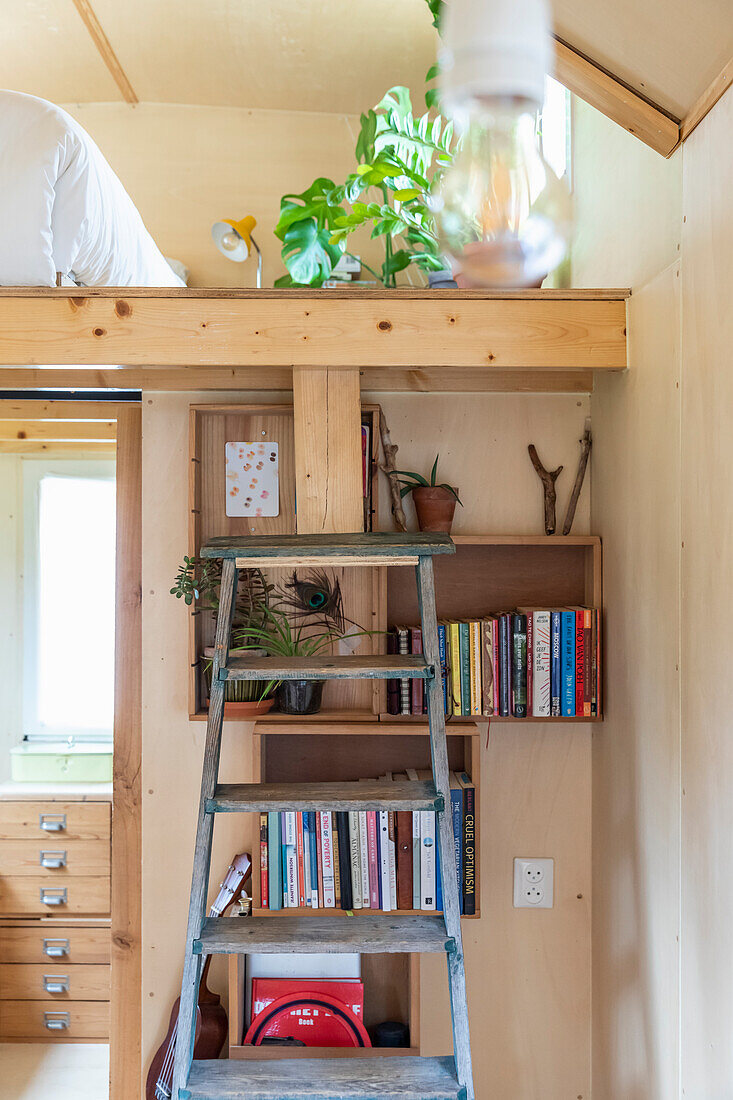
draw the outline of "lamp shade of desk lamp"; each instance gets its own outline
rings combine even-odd
[[[258,260],[257,277],[257,289],[261,288],[262,274],[262,258],[260,250],[251,232],[256,226],[256,220],[253,216],[249,215],[239,220],[226,219],[216,222],[212,227],[212,239],[221,253],[233,262],[242,263],[248,259],[253,248],[256,252]]]

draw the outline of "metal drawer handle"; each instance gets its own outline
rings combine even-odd
[[[53,1031],[67,1030],[70,1026],[70,1012],[44,1012],[44,1025],[48,1030]]]
[[[60,958],[68,956],[70,951],[70,941],[67,939],[43,939],[43,951],[46,956],[50,958]]]
[[[47,832],[56,832],[65,831],[67,826],[66,818],[66,814],[41,814],[39,818],[40,828]]]
[[[67,866],[67,851],[63,850],[42,850],[39,854],[39,861],[41,866],[47,869],[59,869]]]
[[[70,986],[70,980],[68,975],[50,975],[44,974],[42,979],[45,992],[53,994],[68,993]]]
[[[68,900],[67,893],[67,888],[51,889],[40,887],[40,899],[42,904],[49,906],[59,906],[66,905]]]

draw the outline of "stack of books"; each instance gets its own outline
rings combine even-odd
[[[260,813],[260,847],[261,903],[263,909],[300,908],[358,910],[442,910],[442,886],[439,863],[435,811],[366,811],[291,811]],[[451,773],[451,813],[453,825],[455,866],[462,914],[475,914],[476,880],[476,812],[474,784],[466,773]],[[409,780],[431,779],[431,772],[408,769],[406,774],[388,775],[382,779]]]
[[[574,717],[595,718],[600,712],[599,614],[596,608],[577,607],[554,609],[520,608],[481,619],[439,622],[439,645],[445,712],[447,716],[494,716],[522,718]],[[423,681],[389,680],[387,686],[387,712],[396,715],[421,715],[427,712]],[[388,653],[421,654],[423,650],[421,629],[398,626],[388,633]]]

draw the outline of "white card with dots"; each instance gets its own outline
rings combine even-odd
[[[231,517],[276,517],[279,513],[278,442],[227,442],[225,446],[226,492],[226,516]]]

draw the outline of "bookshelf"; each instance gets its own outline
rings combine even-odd
[[[402,772],[406,767],[429,768],[430,756],[427,732],[418,725],[391,725],[375,718],[370,722],[307,722],[292,720],[286,725],[267,717],[254,724],[252,782],[345,781],[375,777],[386,772]],[[410,1048],[373,1048],[369,1050],[318,1048],[297,1048],[287,1051],[287,1057],[397,1056],[420,1053],[419,956],[390,954],[376,955],[362,955],[362,980],[364,984],[364,1022],[367,1029],[384,1020],[399,1020],[410,1025]],[[449,728],[448,747],[450,769],[469,773],[476,789],[476,868],[480,868],[480,730],[475,724]],[[229,1058],[274,1057],[267,1049],[243,1045],[244,966],[242,956],[229,956],[230,1035]],[[262,908],[258,850],[253,857],[253,914],[278,920],[278,912]],[[355,910],[352,918],[339,909],[315,910],[308,908],[296,912],[325,912],[358,921],[361,912],[374,916],[379,910]],[[475,915],[463,919],[470,920],[480,917],[481,881],[477,873]],[[259,826],[254,814],[250,836],[259,837]],[[405,915],[416,911],[398,910]]]

